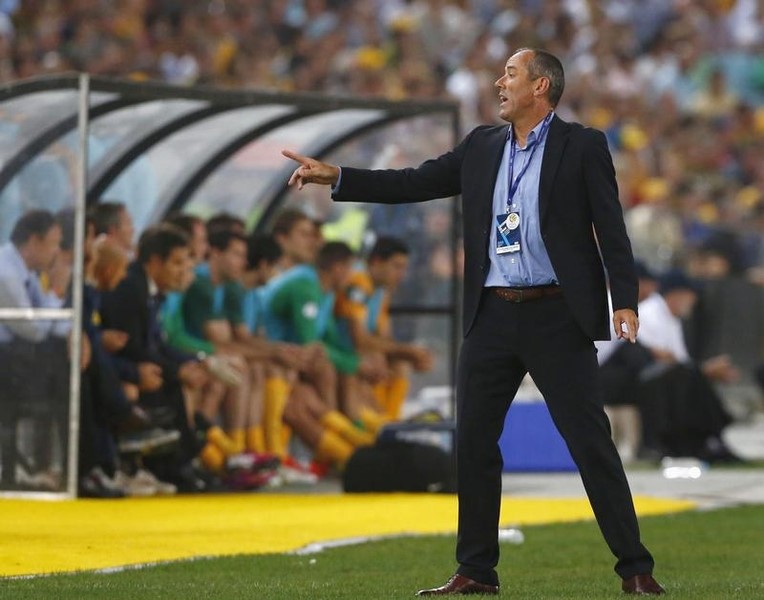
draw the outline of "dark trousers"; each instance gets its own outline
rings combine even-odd
[[[721,399],[706,376],[695,365],[682,363],[667,366],[654,376],[642,379],[637,389],[638,405],[642,416],[643,430],[643,446],[668,456],[694,456],[703,458],[708,438],[719,438],[723,429],[733,421],[726,412]]]
[[[460,574],[484,583],[499,584],[495,567],[499,559],[498,526],[501,496],[502,458],[498,444],[506,414],[524,375],[529,372],[542,393],[554,422],[565,440],[578,468],[600,529],[610,549],[617,559],[615,570],[623,578],[653,571],[653,558],[642,544],[630,491],[621,462],[611,438],[610,429],[598,391],[598,369],[594,344],[583,334],[561,295],[517,304],[509,303],[485,289],[476,323],[462,345],[457,375],[457,449],[459,524],[456,555]]]

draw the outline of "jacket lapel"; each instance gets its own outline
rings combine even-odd
[[[483,198],[479,205],[479,223],[486,224],[492,222],[493,199],[494,190],[498,173],[503,155],[508,132],[508,126],[498,127],[490,131],[485,140],[485,150],[483,154],[486,158],[485,165],[490,169],[482,180],[482,186],[478,197]]]
[[[539,207],[540,221],[543,225],[546,214],[549,208],[554,180],[568,138],[570,125],[555,115],[551,123],[545,148],[541,169],[539,187]]]

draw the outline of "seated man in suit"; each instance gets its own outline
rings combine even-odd
[[[0,326],[0,385],[3,396],[0,400],[0,419],[3,429],[16,427],[16,416],[21,408],[28,410],[44,402],[48,408],[43,413],[49,415],[53,413],[63,436],[68,408],[68,364],[65,340],[68,323],[60,321],[26,320],[6,320]],[[71,273],[71,266],[58,259],[63,229],[50,212],[43,210],[33,210],[23,215],[14,226],[9,242],[0,247],[0,306],[7,308],[26,308],[39,309],[63,307]],[[50,446],[48,435],[38,435],[35,453],[38,462],[49,462]],[[3,470],[3,481],[10,484],[15,476],[13,467],[6,461],[7,468]],[[16,448],[6,444],[2,450],[4,461],[16,453]],[[55,478],[47,478],[42,484],[48,489],[57,487]],[[30,464],[30,470],[48,468],[48,464]],[[16,437],[10,431],[2,438],[10,443]],[[47,286],[42,286],[41,275],[46,279]],[[39,370],[42,363],[48,367],[43,371]]]
[[[116,354],[130,364],[129,380],[140,388],[140,404],[146,407],[163,407],[174,411],[173,425],[181,434],[180,452],[175,461],[164,461],[153,465],[156,476],[176,484],[184,491],[201,491],[205,484],[191,472],[189,462],[198,452],[197,443],[191,428],[184,388],[198,391],[210,380],[206,369],[195,357],[181,353],[168,346],[162,335],[160,321],[160,308],[165,294],[182,288],[189,258],[188,239],[183,232],[173,226],[159,225],[146,230],[140,238],[137,259],[129,267],[127,276],[113,292],[104,295],[102,303],[102,319],[105,327],[124,331],[128,337],[125,347]]]

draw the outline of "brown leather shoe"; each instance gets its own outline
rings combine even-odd
[[[441,595],[457,595],[480,594],[487,594],[496,595],[499,591],[499,586],[480,583],[459,574],[455,574],[445,585],[441,587],[421,590],[417,592],[416,596]]]
[[[651,595],[660,595],[666,592],[650,574],[644,574],[642,575],[637,575],[627,579],[624,579],[622,583],[622,591],[628,594]]]

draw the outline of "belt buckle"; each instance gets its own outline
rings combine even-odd
[[[511,290],[515,295],[516,293],[515,297],[511,299],[512,302],[517,303],[521,303],[523,302],[523,298],[524,292],[522,289]]]

